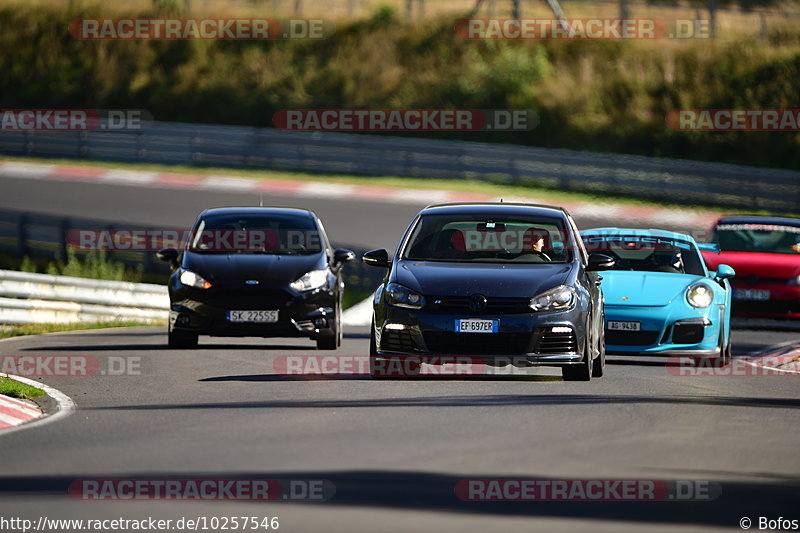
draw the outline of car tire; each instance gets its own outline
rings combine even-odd
[[[341,320],[342,314],[341,304],[337,309],[336,318],[336,327],[337,335],[336,333],[337,344],[337,348],[341,347],[343,340],[343,335],[342,318]]]
[[[168,330],[168,347],[176,349],[189,349],[196,348],[198,344],[198,334],[172,330]]]
[[[336,342],[337,338],[336,336],[332,336],[328,337],[324,337],[316,340],[316,348],[319,350],[336,350],[337,348]]]
[[[335,315],[332,335],[321,338],[317,340],[317,349],[322,350],[336,350],[341,346],[342,342],[343,333],[341,321],[341,303],[339,302],[335,310]]]
[[[598,378],[604,376],[605,358],[605,343],[604,328],[601,328],[600,333],[600,338],[598,342],[598,351],[599,355],[595,360],[593,364],[592,371],[592,377]]]
[[[369,352],[370,374],[371,377],[377,379],[381,379],[385,378],[385,375],[377,362],[378,356],[374,323],[374,316],[370,326],[370,339]]]
[[[562,367],[562,377],[564,381],[590,381],[593,374],[593,359],[587,335],[587,340],[585,344],[584,355],[583,359],[579,365],[571,365]]]
[[[721,336],[719,346],[719,353],[720,361],[723,366],[730,364],[732,356],[731,354],[732,350],[731,344],[731,340],[730,335],[726,345],[722,348],[722,334]]]
[[[377,356],[377,348],[375,332],[374,323],[374,318],[370,325],[370,338],[369,353],[370,357]]]

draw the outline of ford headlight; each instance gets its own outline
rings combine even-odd
[[[713,290],[707,284],[696,284],[689,288],[686,295],[687,300],[690,305],[696,308],[704,308],[710,306],[714,298]]]
[[[212,287],[212,284],[194,272],[187,270],[183,270],[180,275],[180,282],[185,285],[196,288],[203,289],[208,289]]]
[[[389,283],[386,288],[386,297],[389,304],[394,306],[415,309],[421,309],[425,304],[425,300],[423,296],[397,283]]]
[[[315,270],[308,272],[290,284],[292,288],[298,291],[307,291],[317,289],[324,286],[327,282],[328,278],[328,272],[327,268],[322,270]]]
[[[561,285],[538,295],[531,299],[529,305],[534,312],[548,311],[567,310],[573,307],[577,297],[574,289],[565,285]]]

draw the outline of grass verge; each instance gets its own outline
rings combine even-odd
[[[344,293],[342,305],[345,310],[359,303],[368,298],[372,295],[372,291],[357,289],[353,289],[347,288]]]
[[[453,30],[457,20],[466,16],[474,2],[464,2],[458,13],[405,21],[402,12],[378,3],[368,17],[342,22],[324,39],[277,39],[255,40],[199,39],[184,40],[76,38],[68,31],[77,18],[175,18],[184,0],[159,0],[149,3],[52,0],[48,6],[19,1],[14,5],[0,5],[0,65],[0,91],[7,109],[56,108],[144,109],[157,120],[270,127],[276,112],[294,109],[531,109],[539,118],[535,127],[525,131],[435,131],[421,136],[712,161],[794,169],[800,167],[799,133],[795,130],[765,132],[733,131],[718,132],[679,128],[665,120],[673,111],[687,109],[794,109],[800,98],[800,31],[792,17],[776,15],[762,31],[757,17],[741,22],[749,36],[720,27],[720,39],[466,39]],[[570,18],[597,15],[578,7],[569,9]],[[266,2],[237,2],[263,11]],[[317,2],[329,17],[332,2]],[[190,2],[194,8],[206,2]]]
[[[41,389],[20,382],[7,377],[0,377],[0,395],[23,399],[30,399],[40,397],[45,395],[45,392]]]
[[[20,336],[69,331],[77,330],[100,329],[122,327],[150,326],[159,325],[166,326],[166,322],[162,323],[148,323],[133,321],[110,321],[108,322],[82,323],[60,324],[42,324],[6,325],[0,326],[0,339]]]

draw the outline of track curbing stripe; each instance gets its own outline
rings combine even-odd
[[[295,196],[358,200],[399,204],[417,204],[424,205],[463,201],[499,201],[491,195],[451,190],[428,189],[331,183],[320,181],[292,182],[288,180],[254,179],[220,175],[206,175],[145,171],[138,171],[74,165],[58,165],[8,161],[0,161],[0,176],[34,179],[73,180],[79,182],[93,182],[116,185],[181,189],[193,189],[244,192],[253,191]],[[677,222],[689,225],[710,226],[719,216],[715,213],[704,213],[687,210],[670,211],[663,209],[631,205],[583,201],[562,203],[574,215],[583,216],[612,215],[621,220],[632,220],[645,221],[655,225],[667,222],[673,224]],[[504,197],[505,202],[519,201],[525,203],[536,203],[535,199],[527,197]]]
[[[55,422],[67,417],[76,410],[76,405],[72,399],[59,390],[39,382],[24,377],[11,374],[5,374],[7,377],[38,388],[43,390],[58,404],[58,410],[52,414],[41,413],[39,417],[15,426],[3,428],[0,432],[0,437],[17,431],[36,427]]]

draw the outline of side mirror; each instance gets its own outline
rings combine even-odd
[[[388,253],[385,249],[377,249],[365,253],[362,257],[364,263],[369,266],[382,267],[389,267],[391,263],[389,258]]]
[[[173,271],[179,267],[178,258],[178,251],[174,248],[165,248],[160,250],[156,253],[156,257],[160,260],[168,263]]]
[[[601,271],[613,269],[615,265],[615,259],[605,254],[599,253],[591,253],[589,256],[586,271]]]
[[[334,250],[333,257],[333,264],[338,265],[343,264],[352,261],[356,256],[354,251],[348,249],[338,248]]]
[[[736,274],[734,269],[728,265],[724,264],[719,264],[715,276],[717,280],[722,280],[734,277]]]

